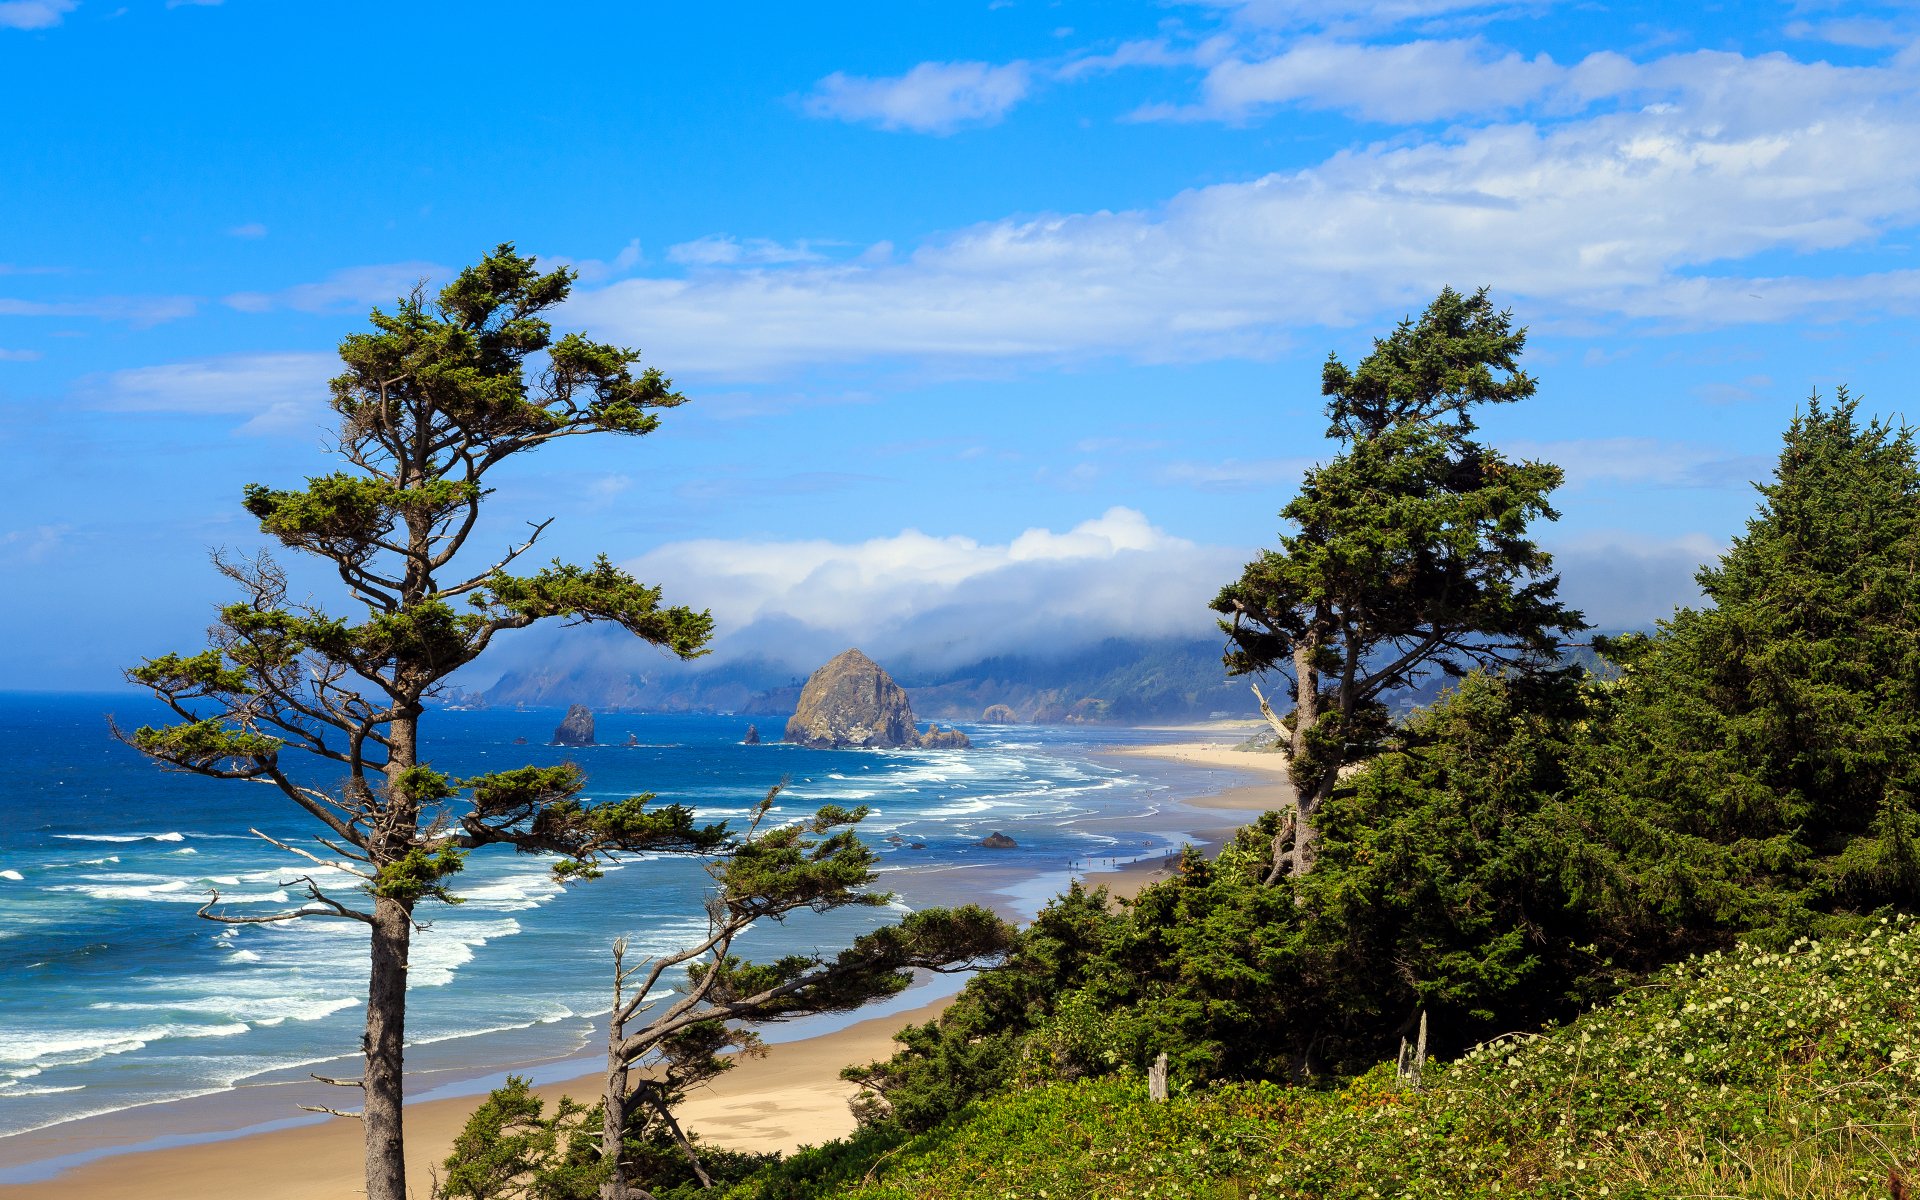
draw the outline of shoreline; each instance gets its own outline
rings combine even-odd
[[[289,1109],[296,1089],[310,1092],[299,1103],[337,1099],[317,1084],[270,1084],[279,1098],[266,1101],[257,1088],[127,1109],[0,1141],[0,1195],[12,1200],[45,1200],[72,1195],[131,1200],[257,1200],[259,1180],[275,1178],[275,1197],[316,1200],[358,1193],[361,1170],[359,1129],[352,1121],[302,1114],[249,1123],[244,1116]],[[837,1077],[841,1067],[890,1055],[894,1031],[937,1017],[963,980],[936,976],[944,989],[919,980],[885,1009],[769,1027],[769,1054],[745,1062],[687,1100],[682,1122],[714,1147],[782,1152],[847,1134],[855,1128],[848,1102],[855,1089]],[[1229,817],[1275,807],[1278,758],[1233,750],[1226,741],[1194,740],[1099,749],[1095,756],[1147,760],[1186,769],[1148,812],[1162,845],[1191,842],[1212,855],[1242,822]],[[443,1079],[416,1082],[421,1095],[407,1104],[411,1188],[425,1197],[436,1167],[481,1096],[510,1073],[532,1077],[536,1093],[551,1099],[564,1092],[591,1101],[601,1086],[592,1042],[568,1054],[537,1061],[438,1072]],[[1077,862],[1045,871],[983,865],[962,871],[936,869],[912,879],[917,905],[985,900],[1005,917],[1024,922],[1073,879],[1128,899],[1167,874],[1170,850],[1090,868]],[[1218,738],[1243,736],[1239,728],[1189,727],[1155,733]],[[197,1103],[203,1108],[200,1130],[179,1131],[179,1113]],[[290,1161],[301,1164],[299,1178],[281,1179],[276,1172]],[[1205,782],[1191,775],[1196,767],[1209,771]],[[1220,769],[1236,777],[1215,781]]]

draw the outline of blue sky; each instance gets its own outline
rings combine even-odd
[[[332,344],[417,279],[440,279],[502,239],[582,273],[563,325],[640,348],[694,399],[648,439],[554,449],[514,470],[494,500],[502,540],[520,519],[555,516],[550,552],[577,559],[603,549],[720,618],[729,653],[842,639],[962,654],[1116,633],[1206,631],[1205,598],[1263,543],[1306,464],[1324,455],[1317,366],[1330,350],[1348,359],[1443,286],[1486,287],[1527,326],[1540,395],[1485,422],[1497,444],[1568,467],[1560,524],[1546,529],[1573,597],[1605,624],[1640,624],[1687,597],[1689,570],[1740,528],[1788,418],[1809,393],[1847,383],[1879,414],[1903,411],[1920,293],[1920,19],[1910,6],[1773,3],[1680,6],[1435,0],[686,6],[0,0],[0,333],[0,619],[0,687],[101,687],[138,656],[193,644],[220,592],[206,551],[255,544],[238,490],[325,471],[323,386]]]

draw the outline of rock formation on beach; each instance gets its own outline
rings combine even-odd
[[[992,705],[986,708],[981,717],[982,723],[1001,724],[1016,724],[1020,721],[1014,709],[1002,703]]]
[[[997,830],[979,843],[982,847],[996,849],[1012,849],[1017,847],[1017,841]]]
[[[552,740],[553,744],[563,746],[591,746],[595,744],[595,728],[593,714],[587,706],[575,704],[570,706],[565,717],[555,731]]]
[[[756,725],[749,724],[742,740],[742,744],[749,745],[756,745],[760,744],[760,737]]]
[[[965,749],[972,743],[958,730],[941,732],[934,728],[924,738],[918,731],[907,695],[883,668],[854,647],[835,657],[809,676],[785,730],[784,740],[813,748],[892,748],[930,746]]]

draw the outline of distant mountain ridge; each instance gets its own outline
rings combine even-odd
[[[924,719],[979,721],[990,706],[1007,705],[1022,723],[1132,723],[1202,719],[1219,712],[1248,717],[1258,713],[1246,682],[1225,678],[1219,642],[1209,639],[1115,639],[1056,655],[1001,655],[954,667],[921,668],[909,658],[885,664],[909,695],[914,711]],[[459,694],[459,703],[559,707],[580,703],[601,710],[673,713],[733,713],[784,717],[793,712],[806,677],[818,663],[799,667],[759,658],[711,666],[650,658],[632,662],[610,653],[584,663],[527,667],[509,671],[483,691]]]

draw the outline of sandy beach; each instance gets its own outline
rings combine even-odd
[[[361,1193],[361,1142],[358,1122],[336,1118],[314,1124],[195,1145],[112,1156],[72,1170],[46,1182],[0,1187],[0,1195],[21,1200],[338,1200]],[[818,1037],[772,1046],[764,1057],[747,1060],[689,1099],[681,1112],[683,1123],[713,1145],[752,1151],[787,1150],[844,1135],[855,1127],[848,1103],[855,1088],[837,1077],[843,1066],[890,1055],[892,1034],[904,1026],[932,1020],[945,1001],[911,1011],[870,1019]],[[462,1097],[407,1105],[410,1188],[422,1200],[430,1195],[432,1169],[444,1160],[478,1098]],[[597,1075],[536,1089],[551,1100],[564,1093],[591,1102],[601,1085]]]
[[[336,1200],[361,1193],[360,1129],[353,1120],[331,1120],[181,1146],[108,1155],[41,1182],[0,1186],[6,1200],[50,1200],[80,1196],[105,1200]],[[855,1089],[837,1077],[844,1066],[886,1056],[893,1051],[892,1034],[906,1025],[929,1021],[945,1006],[944,998],[917,1009],[870,1018],[818,1036],[773,1045],[766,1056],[746,1061],[689,1100],[681,1113],[685,1126],[713,1145],[742,1150],[782,1152],[847,1134],[855,1126],[847,1103]],[[1260,776],[1261,782],[1178,798],[1186,808],[1221,814],[1220,825],[1193,828],[1192,840],[1210,852],[1250,815],[1276,806],[1285,794],[1285,766],[1277,756],[1236,750],[1218,738],[1243,739],[1245,730],[1181,729],[1191,740],[1116,749],[1107,753]],[[415,1196],[429,1197],[433,1174],[479,1098],[461,1096],[413,1103],[407,1107],[410,1182]],[[1165,860],[1153,859],[1084,877],[1125,898],[1167,875]],[[550,1099],[566,1093],[591,1102],[600,1087],[599,1077],[591,1075],[536,1089]],[[976,875],[968,881],[976,888],[986,881]],[[263,1121],[284,1115],[262,1112]]]

